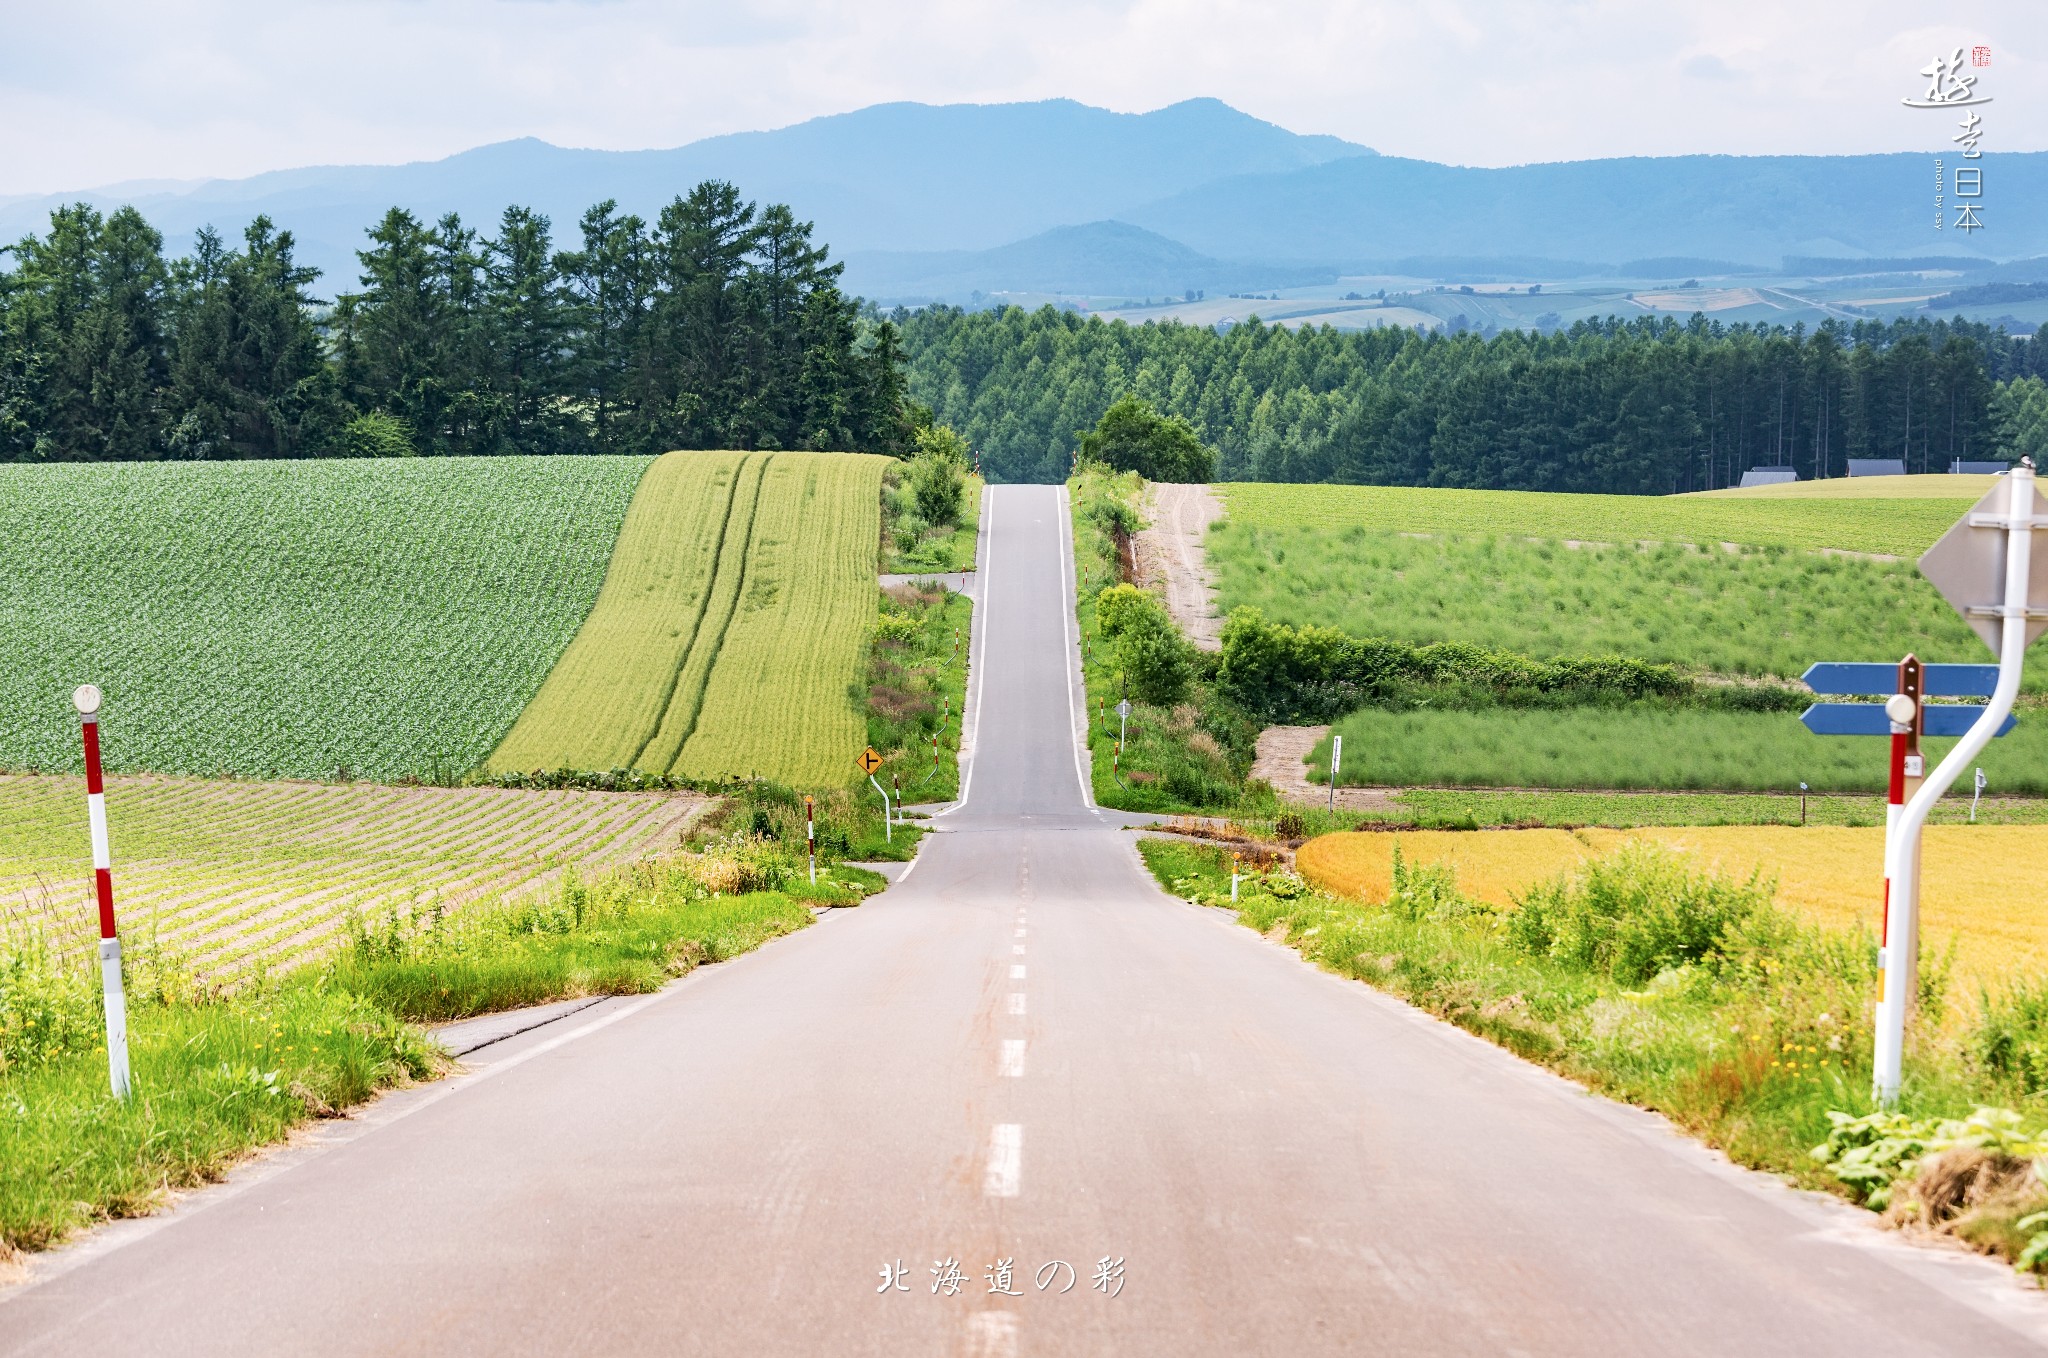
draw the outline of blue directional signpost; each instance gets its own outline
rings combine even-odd
[[[1891,695],[1880,703],[1816,703],[1801,718],[1816,735],[1891,735],[1892,743],[1885,852],[1885,916],[1875,1034],[1873,1093],[1880,1105],[1895,1104],[1899,1092],[1906,1020],[1917,985],[1920,832],[1934,804],[1991,741],[2014,727],[2011,711],[2019,688],[2025,650],[2048,626],[2048,552],[2034,552],[2034,533],[2048,526],[2048,502],[2037,489],[2031,460],[2023,459],[1919,560],[1920,570],[1994,652],[1995,665],[1923,665],[1911,655],[1898,664],[1836,662],[1814,665],[1804,679],[1820,695]],[[1922,735],[1955,736],[1957,743],[1930,774],[1917,746]],[[1927,704],[1929,697],[1985,697],[1984,704]]]

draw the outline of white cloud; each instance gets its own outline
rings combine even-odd
[[[1040,0],[720,3],[684,0],[77,0],[8,16],[0,69],[0,194],[51,191],[123,179],[233,176],[301,164],[417,160],[524,134],[564,144],[624,148],[673,145],[720,132],[769,127],[887,100],[984,102],[1064,96],[1132,112],[1206,94],[1300,131],[1333,132],[1393,153],[1479,165],[1630,154],[1882,151],[1932,147],[1936,129],[1897,103],[1935,47],[1990,43],[1988,149],[2038,149],[2048,142],[2048,57],[2019,46],[2040,29],[2031,0],[1993,0],[1972,9],[1972,27],[1932,27],[1908,0],[1727,0],[1415,3],[1403,0]]]

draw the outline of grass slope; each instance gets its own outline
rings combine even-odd
[[[693,777],[759,776],[794,784],[841,783],[862,738],[862,720],[847,693],[860,668],[874,609],[881,476],[887,459],[862,455],[785,453],[672,453],[656,461],[621,533],[613,567],[585,626],[485,768],[501,774],[531,769],[629,767]]]
[[[105,690],[104,750],[114,769],[269,777],[451,777],[472,766],[500,740],[592,607],[645,457],[512,457],[502,458],[0,467],[0,753],[0,769],[76,770],[82,763],[69,692],[88,680]]]
[[[1983,646],[1910,563],[1840,553],[1915,556],[1959,516],[1968,501],[1920,499],[1663,499],[1435,490],[1247,485],[1224,487],[1231,515],[1208,539],[1224,609],[1255,605],[1275,621],[1332,625],[1356,635],[1385,635],[1415,642],[1469,641],[1544,657],[1612,653],[1732,674],[1795,676],[1816,659],[1896,657],[1911,650],[1930,661],[1976,662],[1987,659]]]
[[[1793,715],[1650,707],[1361,711],[1340,720],[1332,730],[1344,736],[1343,784],[1363,786],[1441,786],[1758,791],[1795,792],[1802,781],[1818,792],[1882,791],[1886,777],[1886,742],[1880,739],[1814,736]],[[2048,714],[2030,710],[2011,734],[1994,741],[1980,760],[1992,788],[2001,793],[2048,794]],[[1311,754],[1311,778],[1326,783],[1330,745],[1327,736]],[[1923,740],[1930,770],[1955,742],[1947,738]]]

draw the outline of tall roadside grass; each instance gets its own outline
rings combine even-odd
[[[237,1160],[310,1118],[336,1115],[385,1089],[438,1075],[447,1060],[418,1025],[574,996],[647,993],[700,964],[729,958],[810,923],[813,906],[853,905],[882,879],[844,865],[827,867],[814,887],[787,838],[754,833],[750,812],[681,854],[583,879],[566,877],[552,896],[472,904],[453,914],[428,901],[353,924],[345,942],[324,961],[223,992],[191,988],[176,965],[139,948],[130,975],[130,1043],[135,1093],[123,1103],[109,1097],[97,978],[68,951],[24,930],[0,934],[0,1254],[48,1248],[93,1221],[151,1211],[172,1191],[217,1179]]]
[[[881,781],[900,780],[906,800],[941,803],[958,796],[958,752],[967,679],[972,606],[968,598],[945,589],[900,585],[882,590],[878,618],[867,661],[864,701],[868,744],[886,759]]]
[[[1774,904],[1771,882],[1715,875],[1670,852],[1639,844],[1551,879],[1504,908],[1472,900],[1443,864],[1398,862],[1384,900],[1354,901],[1318,892],[1273,859],[1241,889],[1239,922],[1289,943],[1324,969],[1365,981],[1608,1095],[1657,1110],[1742,1163],[1888,1210],[1899,1223],[1942,1230],[2029,1266],[2048,1258],[2048,1217],[2022,1227],[2048,1204],[2048,1187],[2014,1152],[2047,1136],[2048,1102],[2048,1004],[2038,987],[2016,986],[1964,1002],[1948,994],[1945,968],[1925,966],[1900,1107],[1883,1115],[1870,1108],[1870,1018],[1876,976],[1874,938],[1805,925]],[[1228,903],[1230,853],[1214,846],[1154,839],[1139,848],[1164,888],[1197,904]],[[1944,1188],[1967,1170],[1963,1194]],[[2025,1255],[2039,1233],[2039,1257]]]

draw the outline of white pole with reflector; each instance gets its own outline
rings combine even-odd
[[[2048,579],[2033,578],[2048,569],[2048,553],[2032,553],[2034,530],[2048,526],[2048,505],[2039,497],[2032,460],[2023,460],[1921,558],[1920,569],[1998,655],[1997,685],[1974,723],[1904,804],[1888,847],[1890,878],[1874,1041],[1873,1096],[1880,1105],[1894,1105],[1900,1092],[1906,1023],[1915,998],[1922,827],[1936,802],[1998,733],[2018,697],[2026,648],[2048,625],[2048,613],[2030,603],[2048,599]]]
[[[89,684],[77,688],[71,698],[82,722],[88,801],[88,811],[100,932],[99,955],[102,973],[110,1083],[115,1098],[126,1100],[131,1089],[121,952],[113,908],[110,850],[104,793],[98,722],[102,696],[97,687]]]

